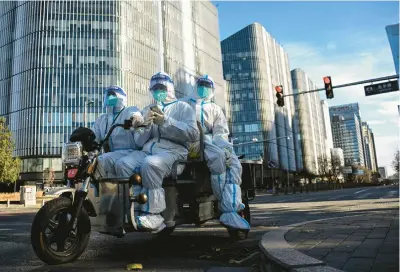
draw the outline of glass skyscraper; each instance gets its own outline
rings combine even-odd
[[[391,49],[393,57],[396,73],[397,74],[399,74],[399,57],[400,59],[399,52],[399,32],[400,24],[393,24],[395,25],[390,25],[386,26],[386,31]]]
[[[245,154],[247,159],[258,159],[266,154],[265,159],[274,161],[280,169],[294,171],[298,168],[302,168],[302,164],[296,167],[296,160],[293,137],[298,135],[298,130],[294,127],[295,121],[293,97],[285,97],[285,107],[276,107],[275,86],[282,85],[286,95],[292,93],[292,86],[287,53],[283,49],[259,23],[253,23],[232,35],[221,42],[224,79],[229,81],[228,99],[230,112],[230,119],[232,130],[232,136],[236,143],[250,142],[254,139],[261,141],[271,139],[269,143],[250,144],[237,146],[235,150],[239,155]],[[289,140],[284,136],[290,136]]]
[[[60,152],[63,143],[68,142],[68,137],[74,129],[80,126],[89,125],[104,111],[102,103],[104,89],[110,85],[120,85],[128,92],[128,104],[143,107],[152,101],[148,91],[148,82],[152,74],[163,70],[172,76],[176,84],[177,96],[183,96],[191,92],[197,76],[204,73],[211,75],[216,82],[217,90],[216,102],[224,109],[226,99],[224,95],[225,84],[223,79],[219,37],[218,16],[216,7],[209,1],[194,2],[182,1],[11,1],[0,4],[0,77],[0,116],[6,117],[16,143],[15,155],[22,158],[21,178],[25,181],[43,181],[43,171],[51,168],[56,171],[56,179],[60,178],[62,169]]]
[[[301,145],[304,168],[310,172],[319,175],[319,169],[318,158],[323,157],[330,158],[330,148],[326,148],[332,140],[332,135],[327,133],[327,129],[331,129],[330,124],[330,120],[325,118],[323,108],[325,104],[321,102],[318,92],[317,92],[300,95],[294,97],[296,113],[298,114],[299,121]],[[317,89],[316,85],[314,84],[303,70],[299,69],[295,69],[291,71],[291,75],[294,93],[298,93]],[[328,124],[324,124],[327,120]]]
[[[343,105],[330,107],[329,109],[331,120],[332,132],[334,147],[342,149],[344,154],[345,166],[350,166],[357,164],[365,166],[364,154],[364,150],[361,126],[361,118],[358,103],[352,103]]]

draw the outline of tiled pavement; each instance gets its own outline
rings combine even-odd
[[[370,212],[364,216],[347,217],[316,222],[312,222],[298,227],[286,233],[285,238],[288,242],[298,250],[310,256],[324,261],[327,265],[350,272],[399,272],[399,211],[398,210],[386,210],[372,213]]]

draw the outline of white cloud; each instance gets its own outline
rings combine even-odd
[[[399,148],[399,137],[397,136],[375,136],[376,150],[378,158],[378,166],[387,166],[389,174],[393,174],[393,170],[391,166],[391,162],[392,162],[394,156],[394,152]]]
[[[388,122],[384,120],[369,120],[368,123],[370,125],[380,125],[385,124]]]
[[[398,110],[399,101],[385,101],[380,103],[380,109],[377,110],[379,114],[385,115],[389,117],[396,117],[399,115]]]

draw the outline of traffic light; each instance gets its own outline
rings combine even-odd
[[[334,98],[334,94],[333,91],[331,77],[329,76],[327,76],[323,78],[325,87],[326,95],[327,99],[331,99]]]
[[[283,89],[282,85],[280,85],[275,87],[277,100],[277,104],[279,107],[283,107],[284,105],[283,93]]]

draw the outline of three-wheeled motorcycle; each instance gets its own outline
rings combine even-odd
[[[125,120],[124,124],[115,124],[111,127],[104,140],[98,144],[95,140],[95,136],[92,130],[81,127],[75,130],[70,137],[70,142],[63,146],[62,155],[67,187],[57,189],[45,194],[49,196],[53,195],[58,197],[45,203],[35,216],[31,229],[31,241],[34,251],[41,260],[48,264],[60,264],[74,261],[83,253],[88,244],[91,230],[119,237],[123,237],[127,232],[140,231],[135,222],[135,203],[143,204],[147,203],[147,195],[143,194],[133,195],[134,185],[141,185],[141,178],[139,174],[135,174],[128,178],[95,178],[98,156],[104,151],[104,147],[115,128],[120,127],[130,129],[132,124],[131,120]],[[200,134],[200,158],[193,160],[179,160],[174,163],[172,175],[164,179],[163,184],[166,200],[166,208],[162,214],[165,220],[166,227],[156,235],[164,236],[172,233],[176,226],[184,224],[201,224],[207,221],[219,218],[218,202],[212,191],[209,171],[204,158],[204,135],[199,124]],[[241,189],[245,209],[239,213],[250,223],[249,201],[253,200],[255,196],[255,174],[258,166],[262,173],[262,161],[241,160],[243,169]],[[236,239],[246,239],[247,231],[235,229],[227,227],[230,236]]]

